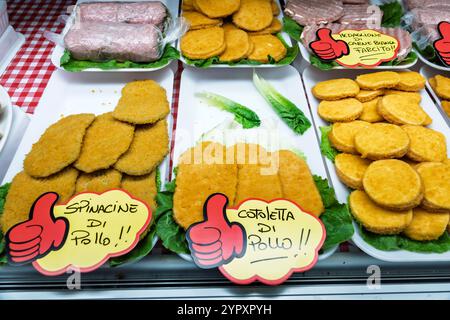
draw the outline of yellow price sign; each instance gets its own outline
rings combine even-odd
[[[41,273],[47,275],[60,275],[71,269],[83,272],[89,272],[98,268],[110,258],[126,254],[136,246],[142,234],[147,230],[152,218],[151,209],[143,202],[134,198],[126,192],[121,190],[112,190],[102,194],[90,193],[83,193],[75,196],[65,205],[55,205],[59,196],[54,193],[46,193],[36,200],[31,210],[29,220],[15,226],[8,233],[6,238],[9,258],[12,263],[24,263],[32,261],[33,266]],[[27,255],[23,255],[26,250]]]
[[[303,272],[312,268],[318,260],[318,253],[326,237],[325,228],[319,219],[301,209],[297,204],[285,199],[279,199],[268,202],[257,199],[248,199],[236,208],[226,208],[227,198],[221,194],[216,194],[211,196],[205,204],[204,221],[196,224],[187,230],[187,237],[193,258],[197,265],[203,268],[219,267],[220,271],[230,280],[239,284],[247,284],[257,281],[271,285],[276,285],[285,281],[295,272]]]

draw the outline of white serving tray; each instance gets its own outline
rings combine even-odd
[[[213,64],[207,68],[231,68],[235,69],[244,68],[277,68],[282,67],[284,66],[280,66],[271,64],[249,65],[240,64],[231,66],[226,64]],[[196,68],[196,67],[189,64],[188,64],[181,51],[180,45],[180,41],[181,40],[177,41],[177,49],[180,53],[180,61],[182,61],[184,65],[192,68]],[[293,45],[291,39],[287,33],[281,31],[281,35],[284,40],[288,46],[292,46]],[[282,7],[279,0],[277,0],[277,3],[280,9],[280,13],[277,17],[282,23],[283,13]]]
[[[432,68],[439,70],[444,71],[450,72],[450,67],[447,67],[440,65],[434,63],[429,61],[422,55],[416,50],[415,50],[420,60],[424,63]]]
[[[86,69],[79,72],[150,72],[159,70],[165,68],[173,61],[169,61],[168,63],[162,66],[155,68],[127,68],[119,69],[105,70],[97,68],[92,68]],[[60,65],[61,58],[65,52],[65,48],[58,44],[56,44],[52,52],[51,59],[52,63],[56,68],[62,70],[66,70]],[[158,0],[165,4],[173,18],[178,16],[178,1],[170,0]],[[73,19],[75,18],[76,10],[73,11],[65,27],[62,32],[62,35],[64,35],[68,32],[70,28],[73,23]],[[111,2],[111,0],[78,0],[77,5],[82,3],[89,2]],[[149,0],[119,0],[125,2],[132,2],[147,1]]]
[[[121,95],[121,90],[126,83],[136,80],[150,79],[159,83],[166,91],[169,104],[172,105],[172,97],[174,77],[173,73],[169,68],[151,73],[115,73],[75,74],[56,70],[50,79],[30,124],[27,129],[2,183],[10,182],[16,174],[23,170],[23,161],[27,153],[29,153],[33,144],[38,141],[40,137],[50,125],[58,121],[61,117],[73,114],[88,113],[100,114],[113,111]],[[166,181],[169,167],[169,155],[160,166],[161,182]],[[168,122],[169,136],[171,141],[172,115],[168,115]]]
[[[13,118],[13,112],[12,108],[13,108],[11,100],[8,94],[4,88],[0,85],[0,133],[2,136],[0,139],[0,156],[6,144],[9,134],[11,130]]]
[[[420,72],[426,79],[426,86],[428,90],[431,94],[439,110],[446,121],[448,126],[450,126],[450,119],[447,115],[443,109],[441,105],[442,100],[438,97],[431,86],[429,82],[429,78],[433,77],[439,74],[450,78],[450,67],[448,71],[442,71],[439,69],[432,68],[428,66],[422,66],[420,70]]]
[[[273,134],[279,134],[282,140],[282,147],[302,151],[305,156],[312,173],[322,177],[327,178],[326,172],[313,126],[301,136],[296,134],[282,122],[253,85],[252,79],[253,69],[237,69],[231,73],[227,70],[217,69],[197,69],[187,68],[182,72],[177,123],[173,153],[173,169],[177,166],[180,155],[199,141],[203,134],[208,132],[224,123],[230,122],[233,116],[226,112],[203,103],[195,95],[196,93],[206,91],[222,95],[254,110],[259,116],[262,122],[261,127],[274,128]],[[312,122],[302,84],[301,78],[297,70],[290,65],[274,69],[260,69],[256,70],[259,75],[270,83],[283,95],[297,105]],[[238,141],[256,142],[252,136],[258,129],[238,129],[240,134]],[[324,259],[332,255],[337,247],[326,251],[319,259]],[[189,255],[180,255],[185,259],[191,260]]]
[[[316,129],[320,142],[320,127],[329,125],[330,124],[321,119],[317,113],[317,108],[320,101],[312,95],[311,90],[316,83],[335,78],[350,78],[354,79],[357,75],[372,72],[376,72],[376,70],[335,70],[327,72],[322,72],[311,66],[303,71],[303,79]],[[366,253],[381,260],[393,262],[408,262],[431,261],[450,261],[450,252],[440,254],[430,253],[417,253],[403,250],[393,251],[384,251],[374,248],[363,240],[360,234],[358,225],[354,222],[355,232],[352,239],[355,244]],[[447,137],[447,152],[450,157],[450,130],[441,114],[437,109],[425,89],[421,91],[422,100],[421,105],[433,120],[433,123],[428,127],[441,132]],[[336,192],[337,197],[340,202],[346,202],[349,194],[349,190],[339,179],[336,173],[334,165],[329,159],[323,157],[333,186]]]
[[[0,74],[1,76],[8,66],[24,43],[26,38],[20,33],[16,32],[12,26],[8,26],[4,32],[0,37]]]

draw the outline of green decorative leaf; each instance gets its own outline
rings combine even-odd
[[[380,8],[383,13],[383,15],[381,25],[382,27],[391,28],[400,27],[401,23],[401,19],[403,15],[403,10],[401,4],[397,1],[393,1],[382,5],[380,5]]]
[[[283,31],[287,33],[290,37],[297,41],[300,41],[301,35],[303,31],[303,26],[299,25],[296,21],[289,17],[285,16],[284,18],[283,16]]]
[[[332,128],[331,126],[328,126],[324,127],[320,127],[321,135],[321,139],[320,148],[321,152],[325,157],[329,159],[334,163],[335,158],[339,153],[331,144],[329,140],[328,136]]]

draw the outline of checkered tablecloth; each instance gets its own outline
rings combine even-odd
[[[50,60],[50,56],[54,45],[45,39],[43,35],[44,31],[61,32],[63,26],[57,22],[57,17],[65,13],[67,7],[75,3],[75,0],[11,0],[7,2],[10,23],[15,29],[26,37],[26,42],[17,54],[4,73],[0,78],[0,84],[6,88],[14,104],[22,108],[29,113],[33,113],[47,85],[49,79],[52,73],[55,69]]]

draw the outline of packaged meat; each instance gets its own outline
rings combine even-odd
[[[165,5],[158,1],[145,1],[143,2],[133,2],[129,3],[123,2],[101,2],[83,3],[79,5],[79,18],[81,22],[102,22],[119,23],[142,24],[151,24],[162,27],[164,22],[168,15],[168,11]]]
[[[380,28],[381,24],[383,13],[379,7],[374,5],[366,4],[344,4],[344,14],[338,21],[339,23],[348,25],[350,24],[366,26],[369,28]]]
[[[441,8],[446,7],[448,11],[449,8],[450,10],[450,0],[404,0],[404,5],[407,10],[411,10],[415,8]]]
[[[162,51],[161,44],[161,34],[156,26],[149,24],[132,24],[118,23],[96,22],[83,22],[74,24],[64,38],[65,47],[69,50],[73,57],[78,60],[104,61],[113,59],[119,61],[148,62],[158,60]]]
[[[399,43],[399,49],[397,59],[401,61],[408,55],[412,48],[412,42],[411,35],[406,31],[401,28],[387,28],[381,27],[379,28],[372,28],[372,29],[384,34],[392,36],[398,39]],[[316,34],[317,30],[323,27],[331,29],[332,34],[336,34],[346,29],[362,30],[361,25],[347,25],[336,23],[333,23],[325,25],[317,25],[309,26],[305,27],[302,33],[301,39],[305,47],[309,49],[309,44],[316,40],[317,35]]]
[[[339,19],[344,15],[344,8],[341,0],[318,0],[314,1],[306,0],[289,0],[286,5],[285,14],[295,20],[299,24],[303,26],[318,24],[323,24],[330,23]]]

